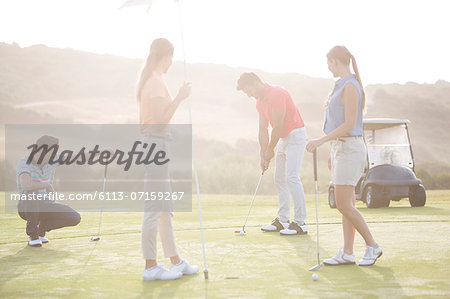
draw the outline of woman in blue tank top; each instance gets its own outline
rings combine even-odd
[[[307,145],[306,149],[311,152],[327,141],[331,141],[331,152],[328,165],[332,173],[332,179],[334,187],[336,205],[342,216],[344,240],[344,247],[338,251],[335,257],[324,260],[324,264],[331,265],[356,264],[353,254],[353,249],[355,229],[359,232],[366,242],[366,251],[363,258],[359,262],[359,266],[366,266],[373,265],[382,254],[382,249],[375,241],[362,215],[355,207],[355,187],[363,174],[367,155],[367,150],[362,136],[363,132],[362,117],[365,104],[365,96],[355,59],[345,46],[336,46],[327,53],[328,69],[332,72],[333,76],[339,78],[336,82],[335,86],[327,101],[324,126],[323,130],[325,135],[319,139],[311,140]],[[353,68],[355,75],[350,72],[350,61]]]

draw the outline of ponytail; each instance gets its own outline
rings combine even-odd
[[[357,79],[360,85],[362,93],[362,106],[364,113],[366,110],[366,98],[364,88],[362,84],[362,83],[356,61],[353,55],[349,53],[350,55],[351,60],[353,69],[355,73]]]
[[[138,81],[136,93],[137,101],[140,102],[142,90],[145,84],[152,74],[160,62],[162,58],[167,55],[173,55],[173,51],[174,49],[172,44],[166,39],[162,38],[158,38],[153,41],[150,48],[150,52],[145,63],[143,67]]]
[[[141,97],[141,93],[145,83],[151,76],[156,65],[154,56],[156,56],[152,53],[150,53],[142,69],[138,82],[136,94],[138,102],[140,102]]]

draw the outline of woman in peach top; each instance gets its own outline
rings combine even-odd
[[[159,138],[159,143],[166,144],[168,139],[164,134],[166,130],[160,130],[162,126],[153,126],[169,124],[180,103],[190,95],[191,87],[190,83],[184,83],[173,100],[167,88],[164,76],[171,67],[174,47],[167,39],[160,38],[153,41],[150,48],[150,52],[142,70],[138,84],[137,93],[141,130],[144,138]],[[172,209],[154,209],[148,210],[146,206],[142,227],[142,247],[143,255],[146,261],[143,277],[144,280],[170,280],[179,278],[184,274],[194,274],[198,272],[198,266],[192,266],[186,261],[180,258],[176,246],[172,223],[173,214]],[[170,270],[165,269],[163,265],[157,263],[157,249],[156,242],[158,227],[165,256],[171,259]],[[169,179],[168,168],[163,168],[162,173]],[[148,191],[162,191],[160,190],[144,190]]]

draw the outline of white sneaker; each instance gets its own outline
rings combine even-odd
[[[39,236],[39,240],[40,239],[42,243],[48,243],[49,242],[48,238],[47,238],[44,236],[45,237]]]
[[[34,247],[40,247],[42,246],[42,242],[39,238],[32,240],[29,236],[28,244],[29,246]]]
[[[308,230],[306,224],[304,223],[301,225],[300,225],[295,222],[291,222],[288,228],[281,230],[280,229],[280,234],[283,235],[296,235],[307,234],[308,232]]]
[[[366,245],[366,250],[363,258],[360,260],[358,265],[361,266],[368,266],[373,265],[376,261],[382,254],[383,253],[381,248],[379,245],[377,248],[371,247]]]
[[[160,280],[173,280],[178,279],[183,276],[181,272],[175,272],[169,271],[161,264],[157,264],[159,265],[150,268],[144,269],[143,274],[143,280],[145,281]]]
[[[191,266],[186,260],[181,260],[181,262],[180,263],[176,265],[172,264],[170,266],[170,271],[176,272],[180,272],[184,275],[189,275],[198,273],[199,267],[195,265]]]
[[[289,227],[289,222],[283,222],[279,221],[279,217],[275,218],[271,224],[262,226],[261,229],[262,231],[269,232],[278,232]]]
[[[337,252],[336,256],[328,259],[326,259],[322,262],[326,265],[351,265],[355,264],[355,259],[353,255],[345,254],[343,249],[341,249]]]

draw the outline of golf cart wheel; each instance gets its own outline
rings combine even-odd
[[[376,194],[377,193],[381,193],[375,191],[375,187],[371,186],[367,186],[365,189],[364,195],[366,204],[368,208],[373,208],[388,207],[390,203],[390,200],[382,197]]]
[[[336,205],[334,193],[334,187],[330,187],[329,189],[328,200],[330,208],[336,208]]]
[[[409,201],[411,206],[414,207],[421,207],[425,205],[426,201],[426,194],[424,186],[421,184],[417,185],[410,188]]]

